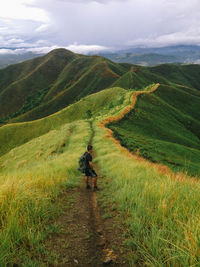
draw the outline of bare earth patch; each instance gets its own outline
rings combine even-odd
[[[112,218],[102,218],[101,214],[103,214],[103,209],[98,206],[97,197],[97,193],[86,189],[83,182],[80,188],[67,189],[60,198],[60,204],[63,210],[62,214],[54,223],[55,227],[59,230],[51,235],[46,243],[46,255],[43,261],[46,266],[93,266],[95,267],[107,265],[116,266],[129,266],[123,258],[123,252],[121,246],[122,239],[120,230],[117,226],[117,217],[112,213]]]

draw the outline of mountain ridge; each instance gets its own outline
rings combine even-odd
[[[191,65],[185,66],[166,64],[153,67],[145,67],[124,63],[115,63],[101,56],[88,56],[77,54],[65,49],[56,49],[44,56],[27,61],[26,62],[10,66],[0,71],[0,118],[3,124],[7,121],[13,122],[37,119],[51,114],[77,101],[84,96],[109,88],[119,86],[128,89],[140,89],[154,82],[165,84],[179,84],[194,88],[199,89],[200,78],[200,65]]]

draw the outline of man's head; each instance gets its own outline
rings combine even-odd
[[[93,145],[88,145],[87,148],[88,152],[92,152],[93,147],[91,146]]]

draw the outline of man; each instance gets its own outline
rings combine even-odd
[[[96,191],[100,190],[99,189],[97,186],[97,175],[93,168],[92,160],[92,156],[93,148],[91,145],[88,145],[87,150],[88,151],[86,157],[86,163],[85,176],[86,188],[89,189],[91,188],[89,184],[89,177],[92,177],[94,186],[93,190]]]

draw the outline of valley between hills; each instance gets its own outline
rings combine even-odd
[[[200,145],[200,65],[175,65],[165,64],[152,67],[143,67],[126,63],[115,63],[103,57],[76,54],[64,49],[56,49],[46,55],[0,69],[0,184],[1,217],[0,244],[0,266],[101,266],[106,263],[115,266],[198,266],[200,261],[199,233]],[[94,166],[98,174],[99,192],[87,191],[84,186],[83,178],[78,169],[78,160],[90,142],[94,148]]]

